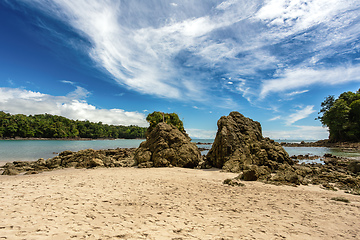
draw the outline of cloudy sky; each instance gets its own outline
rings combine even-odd
[[[60,115],[74,119],[97,121],[114,124],[147,126],[145,119],[147,114],[154,111],[177,112],[183,120],[186,129],[192,138],[213,138],[217,129],[216,122],[222,116],[237,111],[261,123],[264,135],[276,139],[325,139],[329,134],[316,119],[321,103],[327,95],[337,95],[346,91],[357,91],[360,87],[360,2],[356,0],[195,0],[91,0],[1,0],[0,8],[0,110],[11,113],[33,114],[46,113]]]

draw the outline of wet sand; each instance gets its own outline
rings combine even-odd
[[[340,191],[331,191],[322,189],[318,186],[301,186],[297,187],[268,185],[260,182],[246,182],[244,187],[235,187],[222,184],[223,180],[237,176],[237,174],[221,172],[217,169],[203,170],[172,168],[154,168],[150,169],[124,168],[100,169],[70,169],[47,172],[35,175],[0,176],[1,203],[0,208],[0,239],[211,239],[360,239],[360,196],[350,195]],[[345,197],[350,203],[330,200],[334,197]]]

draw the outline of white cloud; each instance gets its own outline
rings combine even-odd
[[[128,9],[128,4],[123,4],[118,1],[110,0],[105,1],[95,0],[91,1],[81,0],[74,1],[66,0],[19,0],[39,9],[71,26],[76,31],[90,40],[92,48],[88,50],[91,57],[99,66],[109,72],[117,82],[139,92],[169,98],[193,100],[207,102],[206,98],[198,97],[198,92],[183,86],[184,81],[193,81],[192,85],[205,86],[200,95],[205,95],[209,87],[207,84],[202,84],[203,79],[190,76],[186,77],[187,73],[173,63],[178,53],[184,50],[192,52],[194,56],[205,58],[197,64],[213,61],[222,61],[225,56],[231,57],[235,54],[232,45],[211,43],[211,33],[215,30],[230,26],[250,16],[256,11],[256,4],[246,4],[240,7],[238,1],[231,1],[221,4],[222,11],[217,14],[204,13],[199,15],[186,11],[181,14],[170,15],[168,7],[178,6],[174,3],[167,4],[157,15],[161,16],[165,19],[156,24],[151,24],[155,20],[153,14],[146,4],[140,2],[136,2],[136,9]],[[181,6],[192,10],[193,3],[189,2]],[[224,48],[221,54],[218,50],[221,44]],[[230,5],[237,6],[234,8],[226,8]],[[131,10],[132,16],[126,14]],[[122,15],[128,16],[125,20]],[[204,2],[202,6],[208,6]],[[54,35],[58,35],[54,29]],[[190,67],[197,67],[190,64]],[[49,31],[49,27],[44,27]],[[62,37],[65,42],[66,37]]]
[[[214,139],[216,134],[216,131],[211,130],[193,129],[185,129],[187,133],[188,133],[191,138],[204,139]]]
[[[30,99],[37,102],[44,100],[42,99],[47,95],[38,92],[28,91],[27,91],[20,89],[4,88],[0,88],[0,102],[5,103],[11,104],[11,101],[17,98],[25,100],[29,100]]]
[[[228,1],[224,1],[216,7],[218,9],[225,10],[231,6],[232,6],[238,1],[236,0],[226,0]]]
[[[273,121],[281,119],[281,116],[276,116],[270,119],[269,120],[269,121]]]
[[[61,80],[60,82],[72,85],[76,85],[74,82],[66,80]]]
[[[66,97],[67,97],[71,99],[86,99],[91,93],[84,88],[77,86],[76,85],[76,89],[72,92],[66,95]]]
[[[334,17],[343,12],[354,7],[354,1],[338,0],[312,0],[308,1],[304,0],[267,0],[265,4],[257,13],[255,17],[270,24],[271,26],[279,28],[279,32],[272,32],[275,34],[281,33],[278,37],[282,37],[297,32],[302,31],[320,23],[330,24]]]
[[[285,94],[286,97],[291,97],[305,93],[309,91],[310,90],[304,90],[302,91],[296,91],[289,93]]]
[[[134,112],[130,112],[120,109],[100,109],[86,102],[86,101],[74,98],[77,96],[84,97],[83,92],[87,91],[81,87],[81,89],[77,88],[73,93],[70,93],[66,96],[52,96],[50,95],[23,89],[13,88],[0,88],[0,110],[14,114],[21,114],[30,115],[47,113],[50,114],[63,116],[75,120],[88,120],[94,122],[98,122],[100,121],[107,124],[122,125],[136,125],[144,127],[148,126],[143,113]]]
[[[353,66],[341,67],[337,67],[329,69],[314,69],[308,68],[288,69],[283,72],[278,74],[279,75],[277,79],[263,81],[260,94],[260,98],[265,98],[268,94],[281,92],[306,87],[317,84],[333,85],[337,85],[342,84],[349,82],[360,82],[360,65],[355,65]]]
[[[296,128],[293,130],[268,130],[270,131],[265,130],[263,131],[263,135],[272,139],[293,140],[316,140],[327,139],[329,135],[328,130],[329,129],[319,126],[292,126]]]
[[[184,1],[178,4],[170,1],[158,1],[155,5],[152,1],[80,0],[16,0],[26,3],[67,24],[70,28],[89,40],[92,46],[73,46],[77,49],[84,49],[101,69],[107,71],[116,82],[138,92],[184,101],[194,101],[212,104],[224,98],[223,92],[215,90],[226,88],[227,83],[218,81],[220,72],[236,79],[241,77],[247,80],[236,91],[249,101],[254,97],[264,98],[268,95],[283,91],[299,92],[299,88],[316,84],[323,84],[327,80],[321,80],[321,75],[325,72],[325,78],[333,78],[331,73],[352,70],[358,66],[334,67],[330,70],[324,67],[319,70],[321,60],[331,58],[341,52],[350,52],[360,48],[352,44],[359,39],[360,26],[358,20],[360,2],[355,0],[255,0],[251,1],[235,0],[227,0],[215,4],[209,1]],[[42,23],[43,28],[65,41],[69,41],[67,37]],[[278,72],[270,81],[258,80],[271,78],[269,72]],[[277,47],[287,52],[277,51]],[[341,83],[353,80],[349,78]]]
[[[289,115],[286,119],[286,125],[291,125],[296,122],[302,119],[304,119],[308,117],[311,114],[315,112],[314,107],[313,105],[308,105],[310,106],[302,107],[294,113]]]

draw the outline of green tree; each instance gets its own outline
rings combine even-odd
[[[321,104],[321,109],[319,113],[323,115],[316,118],[321,121],[321,123],[329,128],[329,137],[330,141],[334,142],[345,141],[353,141],[360,142],[360,89],[355,93],[351,92],[347,92],[343,93],[336,99],[332,96],[328,96]]]
[[[174,126],[178,128],[181,132],[185,132],[183,125],[183,123],[180,119],[178,115],[175,113],[166,113],[155,111],[154,112],[148,115],[146,119],[149,123],[150,124],[149,131],[151,131],[158,123],[163,122]]]
[[[25,138],[29,137],[44,138],[75,138],[79,137],[86,138],[144,138],[146,130],[146,128],[135,126],[120,126],[103,124],[102,122],[96,123],[85,121],[72,120],[61,116],[46,114],[40,114],[32,116],[28,116],[20,114],[13,115],[0,111],[0,138],[9,138],[20,137]]]

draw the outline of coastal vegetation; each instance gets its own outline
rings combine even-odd
[[[180,120],[179,116],[175,113],[166,113],[155,111],[153,113],[149,114],[148,115],[146,119],[149,123],[150,124],[149,131],[150,132],[158,123],[163,122],[172,125],[176,127],[182,132],[184,132],[183,122]]]
[[[66,139],[81,138],[89,138],[93,139],[102,138],[123,138],[128,139],[141,138],[145,137],[146,128],[131,125],[131,126],[112,125],[104,124],[101,122],[96,123],[88,121],[73,120],[60,116],[48,114],[31,115],[27,116],[22,114],[17,114],[13,115],[0,111],[0,138],[62,138]]]
[[[350,91],[342,93],[337,99],[332,95],[328,96],[321,104],[321,109],[319,114],[323,114],[317,118],[321,123],[329,128],[329,140],[332,142],[342,142],[347,141],[356,142],[360,142],[360,89],[355,93]]]

